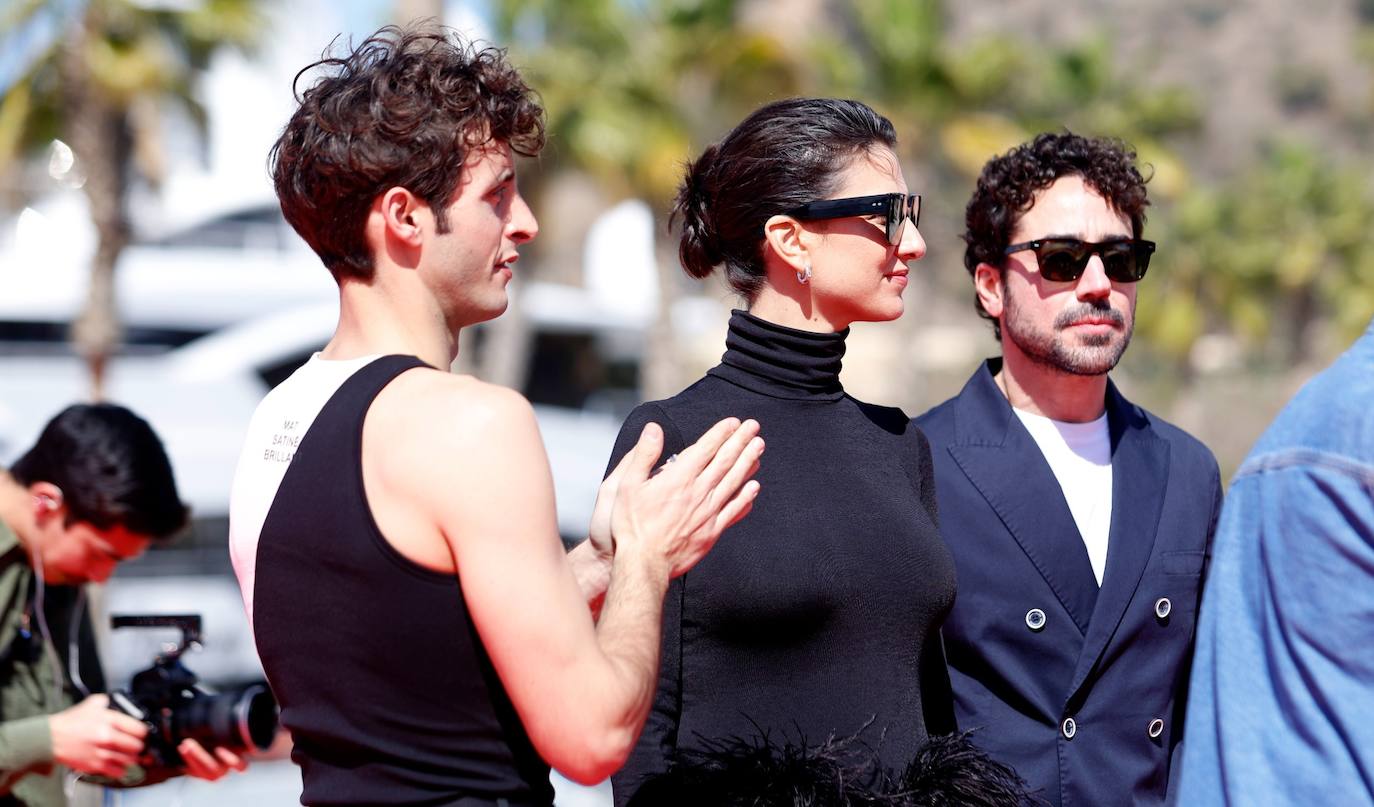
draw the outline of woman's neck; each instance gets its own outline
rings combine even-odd
[[[848,327],[850,323],[835,323],[822,314],[812,301],[809,291],[804,287],[800,293],[784,294],[766,283],[750,303],[748,309],[749,313],[763,320],[793,329],[820,333],[836,333]]]

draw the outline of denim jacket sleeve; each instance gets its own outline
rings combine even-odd
[[[1344,455],[1309,448],[1291,447],[1254,456],[1238,471],[1219,527],[1196,650],[1179,804],[1301,802],[1317,792],[1332,803],[1360,803],[1370,795],[1364,788],[1374,773],[1374,761],[1353,750],[1374,748],[1374,656],[1367,651],[1374,639],[1374,467]]]

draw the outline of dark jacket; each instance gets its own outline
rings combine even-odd
[[[1106,404],[1111,439],[1113,500],[1108,555],[1100,592],[1081,538],[1055,475],[994,381],[1001,360],[991,360],[974,374],[959,395],[915,420],[931,441],[942,533],[955,558],[959,597],[943,629],[960,729],[975,729],[974,742],[1016,769],[1049,804],[1065,807],[1162,803],[1167,795],[1172,755],[1179,744],[1199,594],[1221,500],[1219,472],[1213,455],[1196,439],[1125,400],[1109,381]]]

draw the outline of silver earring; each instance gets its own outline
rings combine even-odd
[[[804,285],[810,282],[812,275],[811,265],[807,264],[802,271],[795,272],[798,282]]]

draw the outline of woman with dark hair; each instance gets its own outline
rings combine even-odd
[[[838,378],[850,323],[894,320],[903,313],[909,263],[926,254],[918,223],[921,197],[911,194],[894,151],[892,123],[861,102],[829,99],[793,99],[762,106],[688,167],[672,216],[681,222],[680,258],[689,275],[705,279],[719,266],[748,307],[732,313],[722,362],[678,396],[638,406],[625,423],[610,463],[613,468],[648,420],[663,425],[666,457],[725,415],[756,418],[769,445],[769,457],[757,473],[763,490],[749,518],[729,530],[705,560],[671,585],[665,605],[660,685],[649,721],[628,764],[614,779],[616,804],[688,803],[712,790],[683,791],[689,765],[730,767],[723,757],[753,757],[732,767],[752,777],[767,769],[758,756],[824,758],[839,765],[827,779],[860,777],[859,787],[881,790],[880,780],[896,783],[931,735],[953,731],[952,707],[938,629],[955,596],[954,567],[939,536],[928,443],[900,410],[863,403],[847,395]],[[781,784],[728,785],[775,792]]]

